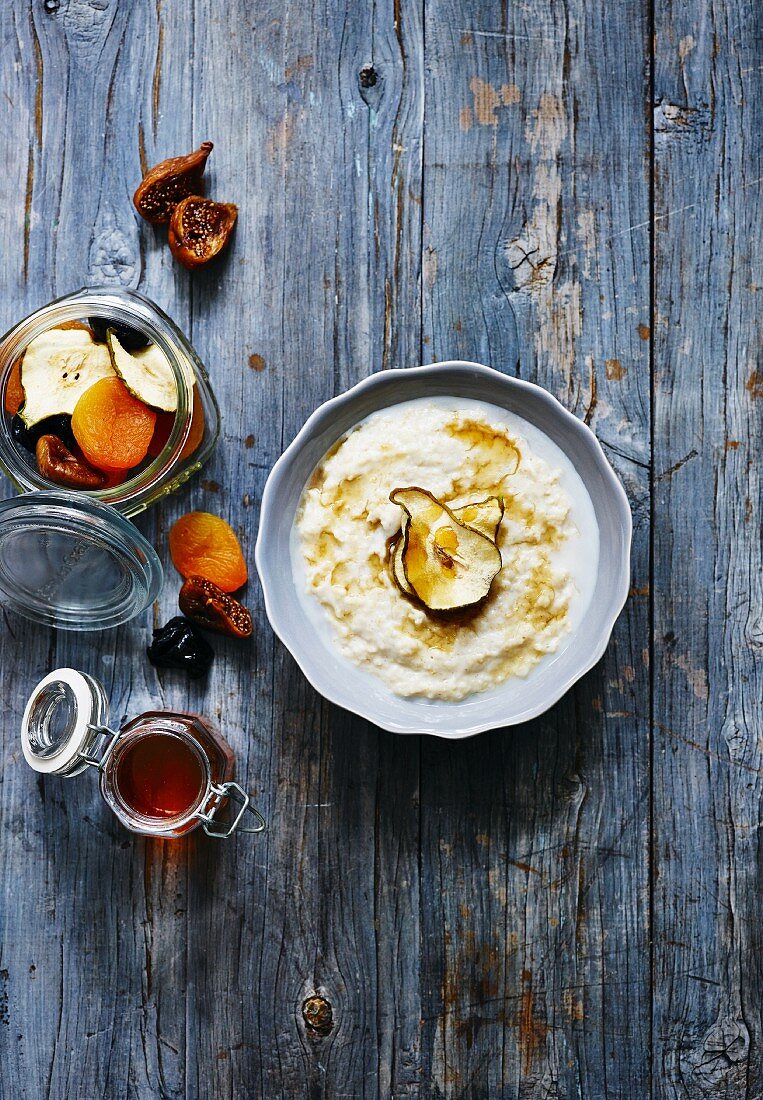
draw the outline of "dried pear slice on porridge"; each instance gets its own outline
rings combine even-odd
[[[491,495],[483,501],[468,504],[451,510],[452,514],[459,522],[496,542],[504,511],[503,499]],[[408,596],[417,595],[406,577],[403,562],[406,531],[409,520],[408,514],[404,511],[401,531],[392,549],[390,561],[392,576],[395,582],[404,594]]]
[[[390,563],[393,580],[405,595],[415,597],[416,595],[405,574],[403,563],[403,556],[406,540],[406,532],[409,520],[408,514],[404,512],[400,534],[392,549]]]
[[[433,611],[453,611],[474,607],[487,597],[493,580],[502,567],[501,555],[495,543],[487,536],[461,523],[447,507],[425,490],[416,487],[394,489],[389,499],[400,506],[408,517],[403,536],[402,562],[405,578],[415,594],[427,608]]]
[[[503,499],[496,496],[489,496],[483,501],[472,503],[456,508],[451,508],[452,515],[462,524],[482,534],[496,542],[500,525],[504,514],[504,506]]]

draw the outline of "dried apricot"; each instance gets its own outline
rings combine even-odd
[[[126,470],[138,465],[146,455],[156,421],[156,413],[132,395],[122,381],[116,377],[108,377],[100,380],[83,393],[77,402],[72,417],[72,429],[78,444],[87,460],[96,467],[107,470]]]
[[[132,471],[121,469],[104,469],[103,472],[106,479],[103,488],[108,489],[114,488],[126,481],[129,477]]]
[[[15,360],[9,374],[6,386],[4,403],[6,412],[11,416],[15,416],[25,399],[24,389],[21,380],[21,368],[23,356]]]
[[[192,417],[190,431],[180,455],[181,460],[189,457],[195,452],[202,441],[205,429],[205,422],[202,402],[194,391]],[[165,447],[175,422],[175,412],[158,412],[154,431],[148,449],[148,454],[152,457],[157,457]]]
[[[191,512],[178,519],[170,530],[169,539],[170,554],[177,570],[185,577],[202,576],[227,593],[234,592],[245,584],[248,578],[247,568],[238,538],[232,528],[221,518],[206,512]]]

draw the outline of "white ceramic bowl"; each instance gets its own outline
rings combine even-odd
[[[626,496],[593,433],[543,389],[478,364],[452,361],[431,366],[378,372],[317,409],[275,465],[265,485],[255,557],[270,623],[315,689],[332,702],[392,732],[458,738],[526,721],[546,711],[601,658],[628,592],[631,515]],[[476,399],[507,409],[539,428],[568,456],[584,483],[593,504],[599,528],[599,562],[593,599],[580,625],[552,658],[544,659],[526,682],[515,677],[491,690],[457,702],[398,697],[371,673],[348,662],[333,640],[330,621],[316,601],[315,612],[297,590],[291,566],[290,535],[301,494],[316,465],[337,440],[372,412],[412,399],[437,396]]]

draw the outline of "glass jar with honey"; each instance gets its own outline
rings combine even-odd
[[[204,717],[178,712],[150,711],[130,720],[115,731],[108,724],[108,702],[102,685],[95,678],[70,668],[60,668],[43,677],[30,695],[22,720],[22,748],[27,763],[39,773],[71,778],[91,766],[99,772],[101,796],[126,829],[151,837],[178,838],[200,826],[209,836],[228,838],[235,832],[261,832],[266,823],[244,788],[234,781],[234,754],[223,737]]]

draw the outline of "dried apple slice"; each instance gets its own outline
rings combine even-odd
[[[158,346],[153,344],[139,350],[129,351],[124,348],[113,329],[107,331],[107,343],[113,369],[134,396],[147,405],[166,412],[175,412],[177,408],[177,387],[175,377],[168,359]],[[191,368],[183,363],[183,373],[190,385],[195,384],[195,376]]]
[[[82,328],[58,328],[48,330],[31,341],[25,351],[21,367],[21,381],[25,399],[18,413],[28,428],[53,415],[72,414],[80,396],[102,378],[115,376],[107,349],[93,341],[89,330]]]
[[[487,536],[461,523],[447,507],[425,490],[415,487],[394,489],[389,499],[400,506],[409,518],[403,536],[402,564],[405,578],[419,600],[431,611],[453,611],[474,607],[487,597],[494,579],[502,567],[501,554],[494,542]]]

